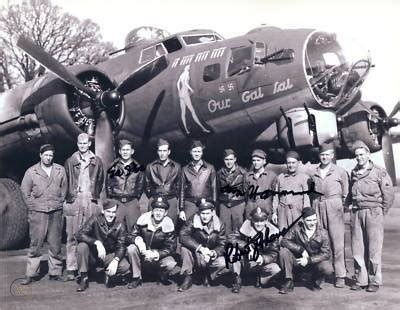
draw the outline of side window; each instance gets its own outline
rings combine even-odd
[[[254,63],[257,64],[264,65],[264,62],[261,60],[266,57],[266,47],[264,42],[257,42],[255,43],[254,56]]]
[[[215,64],[209,65],[204,68],[203,76],[203,80],[206,82],[217,80],[220,76],[221,71],[221,67],[219,63],[217,63]]]
[[[140,64],[145,63],[149,61],[150,61],[155,58],[156,49],[155,46],[153,46],[142,50],[139,62]]]
[[[239,47],[233,48],[231,50],[231,57],[228,68],[228,75],[231,76],[238,74],[240,74],[248,71],[248,68],[250,68],[252,64],[253,60],[253,48],[252,46],[248,46],[244,47],[243,46]]]

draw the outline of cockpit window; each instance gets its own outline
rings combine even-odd
[[[149,62],[150,61],[154,59],[163,55],[167,54],[167,52],[163,44],[159,43],[159,44],[146,48],[142,50],[139,62],[140,64]]]
[[[186,45],[203,44],[213,42],[220,41],[223,39],[217,34],[213,33],[213,34],[187,35],[182,36],[182,38]]]

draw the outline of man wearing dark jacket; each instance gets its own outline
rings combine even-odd
[[[247,171],[236,163],[236,154],[234,150],[230,149],[225,149],[223,154],[225,166],[217,172],[217,183],[220,218],[225,225],[226,229],[226,234],[227,236],[240,228],[243,223],[245,206],[245,196],[233,193],[233,191],[239,191],[243,194],[245,192],[244,181]]]
[[[234,262],[232,266],[234,277],[234,282],[232,288],[232,293],[239,293],[241,286],[241,273],[242,267],[248,272],[254,272],[257,274],[255,287],[260,288],[268,284],[271,279],[281,271],[277,263],[279,251],[279,238],[275,238],[274,241],[269,242],[259,249],[258,257],[254,256],[255,252],[254,244],[250,244],[250,253],[244,257],[243,260]],[[243,251],[248,244],[248,240],[255,237],[260,233],[265,238],[268,231],[268,237],[279,234],[279,230],[274,225],[269,222],[269,217],[267,212],[259,207],[250,213],[250,220],[246,220],[240,228],[240,229],[230,236],[231,242],[234,246],[238,245],[239,250]]]
[[[316,213],[314,209],[308,207],[303,209],[302,217],[303,221],[292,227],[286,235],[281,239],[280,258],[280,265],[282,269],[283,276],[285,280],[279,292],[283,294],[293,291],[293,268],[297,267],[313,273],[313,288],[317,290],[321,290],[321,284],[326,276],[333,273],[333,268],[330,260],[331,256],[330,242],[327,231],[323,229],[318,225],[318,221]]]
[[[66,219],[66,231],[67,235],[66,250],[66,265],[67,273],[65,278],[66,282],[75,280],[75,275],[77,268],[76,247],[77,245],[75,235],[87,220],[94,214],[100,212],[100,208],[98,202],[101,193],[103,189],[104,177],[103,165],[100,158],[90,151],[91,142],[89,134],[83,133],[78,136],[77,141],[78,151],[74,153],[71,157],[66,160],[65,166],[68,182],[68,190],[66,198],[66,203],[63,209],[63,213]]]
[[[140,210],[139,201],[144,189],[144,169],[137,161],[133,159],[134,150],[132,142],[124,139],[119,142],[119,153],[121,157],[115,160],[107,170],[106,181],[106,185],[107,197],[118,200],[120,203],[121,208],[118,209],[117,213],[117,217],[126,223],[128,233],[132,230],[135,223],[140,215]]]
[[[157,153],[159,158],[147,165],[145,173],[145,192],[148,198],[153,200],[157,197],[162,197],[168,201],[169,206],[168,215],[173,221],[175,226],[177,225],[178,209],[178,199],[180,187],[179,184],[181,176],[181,165],[169,158],[171,152],[169,142],[164,139],[159,139],[157,143]]]
[[[196,140],[192,142],[190,153],[192,160],[190,163],[182,168],[180,189],[179,208],[180,210],[179,217],[183,222],[197,212],[196,204],[200,198],[205,198],[215,202],[217,198],[216,177],[216,172],[214,166],[202,159],[203,151],[205,147],[201,141]]]
[[[142,283],[142,268],[155,269],[159,269],[161,282],[166,282],[169,276],[179,273],[180,270],[175,260],[172,256],[175,253],[177,244],[173,222],[167,215],[169,207],[168,202],[160,196],[151,202],[152,211],[142,214],[137,221],[132,232],[128,235],[127,244],[130,244],[128,248],[128,255],[132,270],[132,280],[127,289],[137,288]]]
[[[116,275],[125,275],[129,270],[129,264],[125,258],[126,246],[125,247],[126,237],[125,225],[116,218],[116,213],[119,206],[116,200],[108,199],[103,202],[103,210],[101,214],[94,214],[85,224],[81,230],[77,233],[76,238],[79,243],[77,248],[78,266],[81,277],[77,292],[85,291],[88,286],[88,278],[89,264],[96,265],[100,265],[105,267],[105,285],[110,288],[112,277]]]
[[[215,213],[214,209],[214,205],[212,201],[202,198],[197,204],[198,212],[189,219],[182,228],[180,232],[180,241],[182,245],[181,251],[182,261],[182,266],[181,273],[184,277],[183,283],[177,290],[181,292],[189,289],[192,285],[193,271],[194,266],[197,265],[197,270],[204,274],[204,285],[209,286],[209,278],[213,281],[222,272],[225,267],[225,261],[223,256],[225,244],[225,227]]]

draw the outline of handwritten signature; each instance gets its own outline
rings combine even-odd
[[[315,190],[315,183],[311,181],[309,190],[296,192],[291,190],[291,191],[284,190],[282,191],[276,191],[267,189],[266,191],[258,192],[259,188],[258,184],[256,187],[253,185],[249,186],[247,193],[249,199],[255,200],[258,196],[262,199],[267,199],[274,195],[283,196],[291,194],[292,195],[298,195],[313,194],[324,195]],[[239,189],[235,187],[229,186],[231,185],[227,185],[220,188],[221,193],[232,193],[236,197],[245,196],[246,192]]]
[[[288,231],[303,217],[301,215],[287,227],[282,229],[279,233],[269,235],[269,228],[266,226],[265,233],[259,232],[253,237],[248,237],[247,244],[242,248],[240,248],[237,242],[234,246],[231,242],[226,243],[224,256],[225,260],[226,268],[229,268],[229,263],[233,264],[234,263],[241,260],[242,257],[249,254],[249,260],[257,261],[259,257],[261,251],[271,243],[277,240],[282,236],[285,236]]]
[[[145,167],[141,165],[139,165],[134,162],[131,163],[122,167],[120,166],[122,165],[118,165],[118,161],[117,160],[107,171],[108,175],[109,173],[110,178],[112,178],[116,176],[128,176],[132,173],[137,173],[140,171],[144,171]]]

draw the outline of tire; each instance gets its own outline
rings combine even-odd
[[[18,248],[19,246],[26,245],[28,241],[28,209],[23,198],[19,185],[15,182],[9,179],[0,179],[0,250],[6,250]]]

